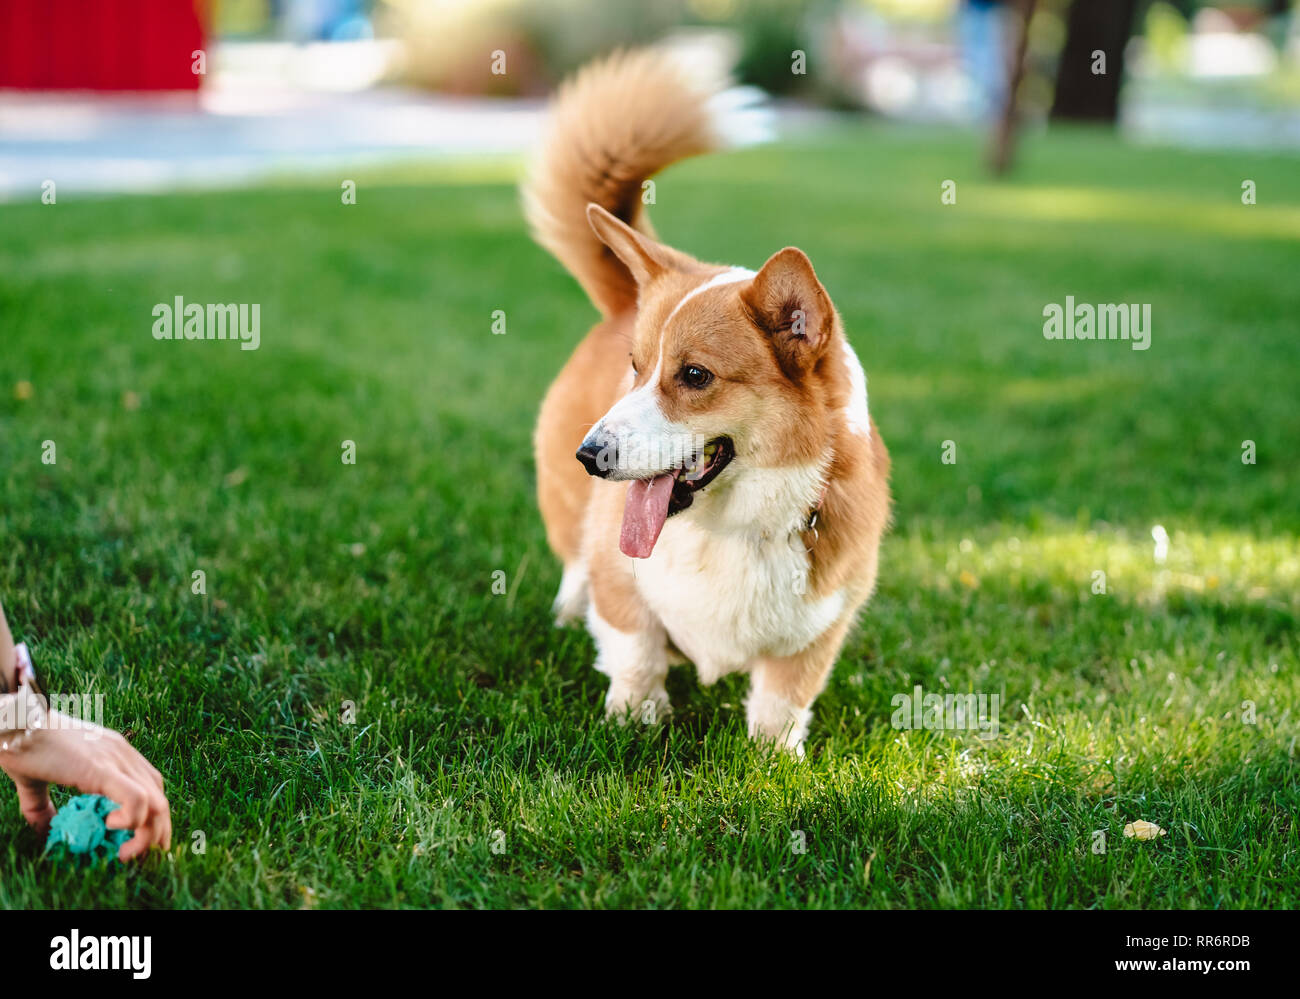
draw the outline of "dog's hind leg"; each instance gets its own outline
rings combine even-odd
[[[589,599],[587,567],[584,563],[575,561],[566,564],[558,592],[552,606],[556,626],[561,627],[580,619],[586,613]]]

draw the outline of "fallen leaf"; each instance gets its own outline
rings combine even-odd
[[[19,401],[25,401],[31,399],[34,394],[34,387],[32,383],[24,380],[16,383],[14,387],[14,398]]]
[[[1144,841],[1154,839],[1166,835],[1166,831],[1156,824],[1142,820],[1125,825],[1123,832],[1124,836]]]

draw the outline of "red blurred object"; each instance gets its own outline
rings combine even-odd
[[[157,91],[198,90],[202,76],[194,72],[195,52],[204,48],[204,28],[196,0],[0,0],[0,87],[35,90]]]

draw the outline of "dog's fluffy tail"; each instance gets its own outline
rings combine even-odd
[[[660,48],[616,53],[586,66],[562,86],[553,104],[548,132],[523,186],[525,212],[535,239],[572,273],[601,312],[608,316],[635,305],[637,288],[629,271],[596,237],[587,220],[586,205],[594,201],[628,224],[654,237],[643,209],[643,182],[679,159],[728,146],[764,140],[770,133],[767,110],[758,106],[763,94],[748,88],[725,89],[694,81],[685,63]]]

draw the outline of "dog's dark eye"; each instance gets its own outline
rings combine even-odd
[[[698,365],[688,364],[682,367],[680,377],[686,386],[699,390],[709,384],[713,378],[713,374]]]

